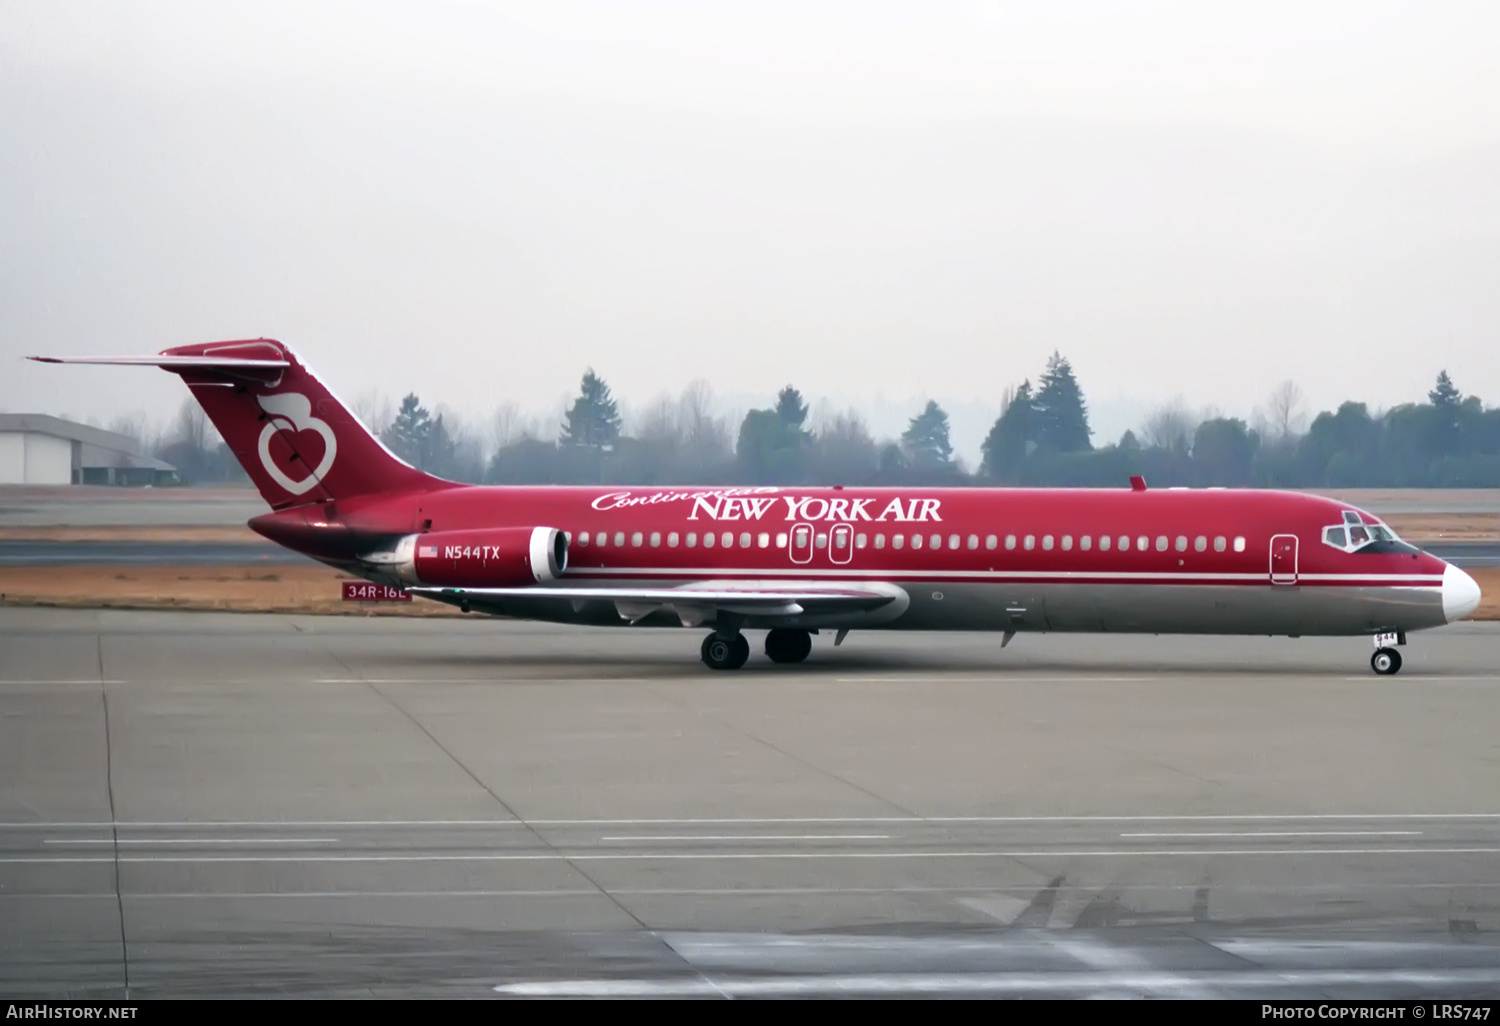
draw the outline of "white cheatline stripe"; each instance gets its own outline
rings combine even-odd
[[[697,567],[581,567],[567,571],[560,580],[583,582],[595,575],[611,577],[630,576],[646,582],[653,579],[686,577],[698,582],[718,577],[757,577],[769,581],[786,578],[883,578],[939,582],[958,580],[1055,580],[1058,584],[1081,580],[1105,580],[1114,583],[1181,581],[1189,582],[1218,581],[1263,583],[1270,587],[1270,572],[1107,571],[1063,570],[1023,571],[1019,570],[869,569],[848,567],[802,568],[789,566],[736,568],[715,566]],[[1373,586],[1404,585],[1426,589],[1441,588],[1442,576],[1430,574],[1324,574],[1300,573],[1298,581],[1375,582]]]

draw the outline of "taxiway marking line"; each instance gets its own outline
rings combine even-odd
[[[253,845],[290,844],[339,844],[340,838],[205,838],[142,839],[57,839],[49,838],[43,840],[42,844],[69,846],[101,845]]]
[[[605,836],[600,839],[607,842],[682,842],[705,841],[805,841],[854,840],[886,840],[891,838],[889,834],[828,834],[824,835],[812,834],[787,834],[785,835],[637,835]]]
[[[1155,832],[1121,833],[1120,838],[1226,838],[1249,837],[1349,837],[1365,836],[1374,837],[1421,836],[1423,831],[1256,831],[1254,832]]]
[[[244,829],[261,827],[334,829],[349,828],[459,827],[495,827],[524,828],[534,826],[620,827],[670,825],[689,826],[750,826],[804,824],[927,824],[1128,823],[1384,821],[1500,820],[1500,812],[1403,813],[1361,813],[1135,814],[1130,815],[938,816],[754,817],[575,819],[442,820],[116,821],[46,821],[0,822],[0,829],[167,829],[206,830],[228,828]]]
[[[1390,985],[1428,987],[1492,984],[1500,980],[1500,968],[1395,970],[1391,969],[1171,970],[1013,972],[848,974],[726,977],[720,975],[649,980],[591,979],[507,983],[492,987],[499,994],[534,997],[680,997],[703,996],[750,997],[922,993],[986,993],[1155,991],[1173,993],[1206,986],[1271,991],[1294,987],[1334,987],[1364,985]]]
[[[288,855],[183,856],[59,857],[0,857],[0,864],[140,863],[187,864],[236,863],[368,863],[565,861],[570,862],[619,861],[899,859],[1057,858],[1096,857],[1162,857],[1340,855],[1425,855],[1500,854],[1500,847],[1405,848],[1181,849],[1014,850],[902,852],[793,852],[623,853],[570,852],[518,854]]]

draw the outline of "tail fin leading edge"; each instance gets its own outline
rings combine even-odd
[[[267,502],[275,509],[336,498],[428,490],[449,485],[404,463],[386,449],[284,344],[266,338],[172,347],[155,356],[121,357],[32,357],[40,362],[156,366],[180,375]]]

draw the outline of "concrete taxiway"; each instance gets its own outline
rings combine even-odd
[[[788,670],[756,657],[738,673],[709,673],[696,661],[697,631],[594,631],[487,620],[403,620],[0,608],[0,996],[44,997],[350,995],[551,996],[558,995],[807,996],[947,993],[1017,996],[1492,997],[1500,988],[1500,673],[1500,628],[1463,624],[1412,637],[1401,676],[1371,675],[1366,640],[1021,636],[1003,651],[993,635],[852,635],[840,649],[820,637],[808,663]]]

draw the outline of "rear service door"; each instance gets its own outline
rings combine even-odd
[[[1270,544],[1270,578],[1272,583],[1286,585],[1298,583],[1298,541],[1296,535],[1280,534],[1272,538]]]

